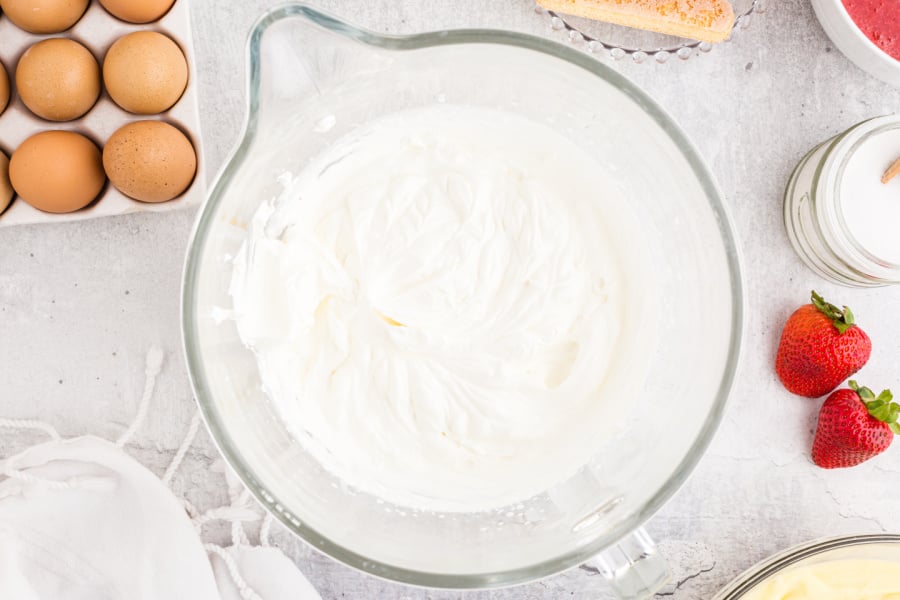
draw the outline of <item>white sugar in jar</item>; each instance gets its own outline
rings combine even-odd
[[[868,120],[819,145],[803,158],[792,174],[785,192],[784,215],[788,235],[794,248],[805,263],[815,271],[828,279],[848,286],[867,287],[900,283],[900,175],[886,182],[882,181],[887,170],[900,156],[900,115],[891,115]]]

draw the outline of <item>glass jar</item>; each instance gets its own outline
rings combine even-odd
[[[785,191],[784,216],[788,237],[799,256],[810,268],[827,279],[847,286],[870,287],[900,283],[900,238],[895,233],[900,213],[900,178],[886,183],[881,182],[882,173],[900,156],[900,116],[890,115],[865,121],[816,147],[803,158],[793,172]]]

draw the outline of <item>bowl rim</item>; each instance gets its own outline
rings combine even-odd
[[[874,544],[900,544],[900,535],[883,533],[875,534],[851,535],[825,538],[821,538],[794,546],[773,555],[765,559],[743,572],[715,596],[713,600],[739,600],[769,578],[783,571],[804,560],[839,549],[857,546],[862,546]]]
[[[384,35],[350,25],[329,14],[300,3],[291,3],[268,9],[254,25],[246,47],[249,58],[248,107],[241,140],[223,165],[195,222],[186,254],[181,297],[182,342],[190,380],[202,417],[218,450],[255,498],[289,530],[326,555],[350,567],[377,577],[414,586],[449,589],[488,589],[529,582],[573,568],[618,542],[651,518],[685,482],[707,449],[722,419],[737,372],[744,334],[745,303],[741,253],[732,217],[714,176],[695,146],[667,112],[637,86],[609,67],[589,56],[555,41],[527,34],[491,29],[465,29],[405,35]],[[731,341],[716,397],[695,440],[667,480],[641,508],[614,527],[577,548],[534,564],[503,571],[469,574],[429,572],[404,568],[374,560],[332,541],[288,511],[286,505],[260,484],[230,437],[215,407],[203,364],[195,308],[197,301],[197,279],[201,258],[217,207],[238,166],[244,159],[257,133],[260,77],[260,42],[265,31],[277,21],[299,16],[321,27],[369,46],[396,51],[407,51],[439,46],[466,44],[495,44],[539,52],[566,61],[615,86],[646,112],[679,148],[702,188],[715,218],[725,250],[731,296]]]
[[[848,58],[862,69],[882,79],[884,74],[874,73],[872,69],[888,69],[893,71],[895,77],[900,77],[900,60],[889,54],[875,43],[866,35],[849,14],[843,0],[813,0],[812,3],[819,21],[828,36]],[[836,21],[821,18],[819,12],[824,9],[829,10],[839,23],[841,31],[836,31],[827,24],[837,25]],[[852,47],[847,39],[841,39],[841,33],[851,36],[855,42]],[[851,48],[857,49],[861,52],[847,52]],[[865,51],[865,55],[860,54]]]

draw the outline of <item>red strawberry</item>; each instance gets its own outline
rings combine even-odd
[[[865,332],[855,324],[853,314],[846,305],[842,310],[827,302],[813,290],[812,303],[799,308],[789,318],[783,330],[776,358],[776,372],[783,385],[792,393],[811,398],[820,397],[830,392],[865,365],[871,355],[871,341]]]
[[[829,469],[855,466],[883,452],[891,445],[895,433],[900,433],[900,425],[896,422],[900,414],[900,406],[892,401],[892,393],[886,389],[876,398],[869,388],[859,387],[855,381],[849,381],[850,389],[838,389],[826,399],[820,411],[812,452],[813,461],[820,467]]]

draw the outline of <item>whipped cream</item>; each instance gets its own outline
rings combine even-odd
[[[646,353],[655,350],[646,284],[653,280],[637,220],[603,168],[578,147],[548,127],[514,115],[486,109],[444,105],[393,114],[356,129],[285,181],[282,195],[261,205],[249,226],[248,237],[235,261],[231,291],[240,338],[256,355],[264,388],[300,441],[331,472],[351,486],[397,504],[424,509],[463,511],[483,510],[525,500],[570,477],[609,441],[641,386]]]

